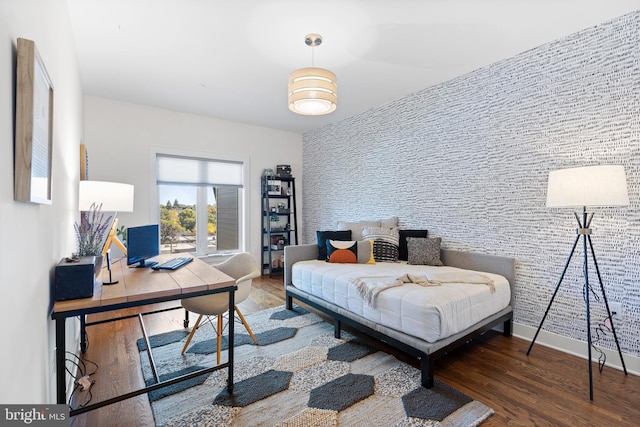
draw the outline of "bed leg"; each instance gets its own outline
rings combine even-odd
[[[293,308],[293,299],[292,297],[287,295],[286,298],[286,309],[288,310],[292,310]]]
[[[511,319],[504,321],[503,330],[503,336],[508,337],[512,337],[513,329],[513,320]]]
[[[334,337],[339,339],[341,336],[341,324],[340,320],[336,319],[334,319]]]
[[[422,386],[428,389],[432,388],[434,384],[434,379],[433,374],[431,370],[429,357],[426,355],[420,358],[421,366],[421,382]]]

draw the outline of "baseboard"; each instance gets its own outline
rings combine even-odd
[[[555,349],[584,359],[588,359],[588,351],[586,341],[580,341],[543,330],[541,330],[537,338],[531,354],[535,355],[535,346],[541,345]],[[513,335],[528,341],[532,340],[537,329],[529,326],[519,324],[514,322],[513,327]],[[628,373],[640,376],[640,357],[634,356],[623,352],[624,362]],[[623,370],[619,355],[617,350],[599,347],[606,355],[606,365],[619,370]],[[598,353],[592,353],[592,360],[597,361]]]

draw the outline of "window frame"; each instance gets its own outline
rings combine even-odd
[[[240,189],[240,197],[241,205],[238,212],[239,218],[238,240],[239,244],[238,252],[246,252],[249,245],[248,239],[249,221],[248,215],[249,197],[251,193],[250,168],[250,159],[245,156],[222,154],[211,152],[203,152],[199,151],[156,147],[151,149],[150,168],[150,202],[150,217],[155,223],[160,223],[160,204],[157,180],[157,168],[156,159],[158,155],[186,157],[191,157],[195,159],[200,159],[238,162],[242,163],[243,169],[243,183]],[[209,253],[199,253],[200,249],[196,243],[196,256],[201,257],[206,257],[224,255],[236,252],[231,250],[226,250]],[[200,202],[200,196],[197,194],[197,203]]]

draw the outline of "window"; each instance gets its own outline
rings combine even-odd
[[[219,252],[238,251],[242,249],[243,199],[244,162],[171,155],[157,153],[156,158],[156,172],[159,208],[161,247],[161,253],[172,253],[189,252],[198,255],[205,255]]]

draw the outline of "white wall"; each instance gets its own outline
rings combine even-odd
[[[0,124],[0,263],[0,321],[3,344],[0,349],[0,377],[3,385],[0,389],[0,403],[55,403],[54,349],[55,343],[53,323],[49,318],[51,280],[54,266],[63,257],[70,254],[76,248],[72,224],[77,218],[77,184],[79,173],[78,151],[82,130],[82,97],[74,46],[66,0],[1,0],[0,5]],[[13,201],[13,172],[14,144],[16,41],[19,37],[34,41],[54,85],[52,183],[52,205],[42,205]]]
[[[236,157],[248,160],[250,165],[249,181],[246,189],[249,195],[249,204],[246,211],[249,216],[249,229],[246,237],[247,249],[260,259],[260,176],[265,168],[275,169],[277,164],[291,164],[293,176],[301,179],[302,148],[301,135],[292,133],[238,123],[94,97],[85,96],[85,135],[84,142],[87,148],[89,161],[89,179],[129,183],[135,186],[134,213],[118,213],[119,224],[126,226],[135,226],[157,221],[157,206],[152,198],[155,185],[152,159],[154,150],[166,150],[215,156]],[[297,194],[300,203],[301,192]]]

